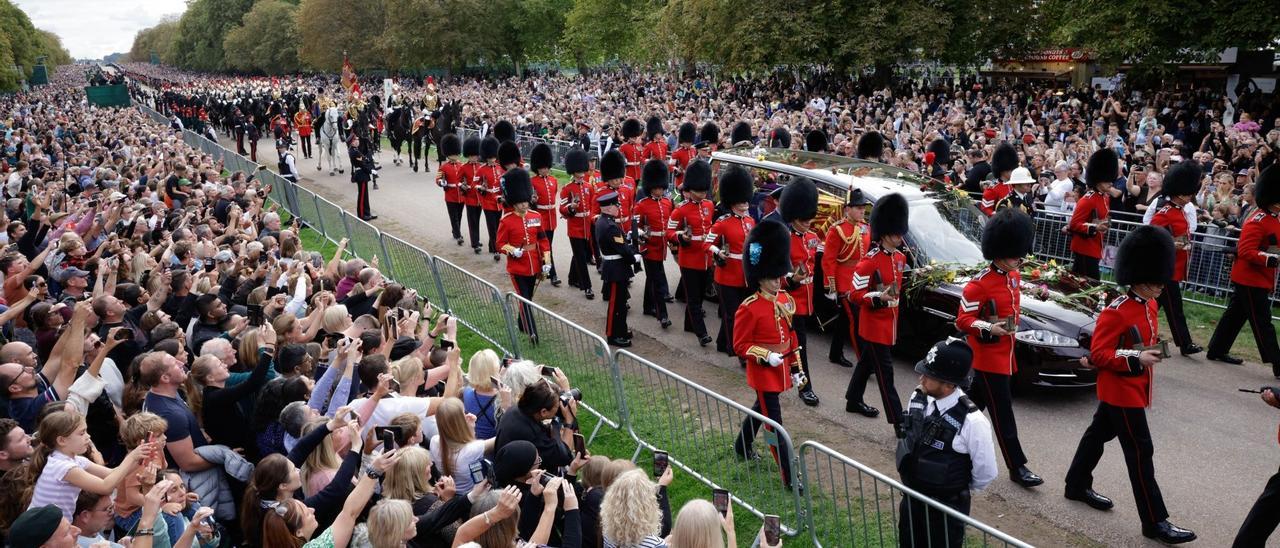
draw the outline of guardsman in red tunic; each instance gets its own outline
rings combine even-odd
[[[512,211],[503,215],[498,226],[497,235],[498,249],[507,256],[507,271],[517,294],[532,302],[537,281],[549,274],[551,249],[542,226],[542,217],[538,212],[531,210],[532,190],[528,172],[521,168],[514,168],[502,174],[501,185],[504,201],[512,207]],[[532,313],[527,305],[521,305],[518,314],[520,331],[529,335],[533,342],[537,343],[537,335]]]
[[[550,170],[552,166],[552,151],[546,143],[539,143],[530,151],[530,166],[536,175],[532,177],[532,182],[537,211],[542,217],[542,226],[549,246],[554,243],[554,235],[557,225],[557,216],[559,184],[557,179],[550,175]],[[549,280],[552,286],[557,287],[561,286],[561,281],[558,277],[553,256],[550,262]]]
[[[1250,323],[1263,362],[1270,363],[1276,378],[1280,378],[1280,353],[1270,315],[1270,298],[1276,281],[1277,269],[1280,264],[1280,169],[1273,165],[1263,171],[1255,183],[1254,197],[1257,209],[1249,215],[1242,228],[1237,247],[1237,257],[1232,267],[1231,278],[1234,290],[1210,341],[1206,358],[1239,365],[1243,360],[1228,354],[1246,320]]]
[[[1172,276],[1158,300],[1160,307],[1164,309],[1165,316],[1170,328],[1172,341],[1177,345],[1184,356],[1198,353],[1204,350],[1192,341],[1183,310],[1180,283],[1186,277],[1191,246],[1191,226],[1183,207],[1192,202],[1199,191],[1202,172],[1198,162],[1184,161],[1169,167],[1163,182],[1161,204],[1149,224],[1167,229],[1173,238],[1175,247],[1175,264]]]
[[[1007,208],[998,212],[985,226],[982,241],[983,256],[992,262],[987,268],[977,273],[964,287],[955,323],[958,330],[968,335],[968,341],[973,353],[974,378],[968,394],[979,409],[989,410],[993,429],[1012,480],[1025,488],[1043,484],[1043,479],[1029,470],[1026,465],[1028,460],[1021,447],[1012,405],[1011,378],[1016,369],[1014,334],[1017,330],[1021,310],[1020,269],[1023,258],[1031,252],[1035,231],[1031,217],[1019,210]]]
[[[792,179],[783,189],[778,210],[782,221],[787,224],[791,238],[790,261],[793,266],[792,273],[783,279],[784,287],[795,303],[796,309],[793,322],[799,345],[799,355],[805,377],[809,378],[806,330],[812,328],[816,287],[814,283],[816,268],[816,258],[822,243],[818,235],[810,229],[818,208],[818,191],[816,185],[808,178]],[[806,405],[815,406],[819,404],[819,398],[813,391],[810,383],[806,382],[797,386],[800,398]]]
[[[635,197],[634,195],[635,183],[626,173],[626,161],[624,156],[616,149],[606,153],[601,163],[600,176],[604,183],[596,186],[595,193],[597,198],[611,192],[617,192],[620,211],[621,216],[616,220],[625,232],[630,232],[632,228],[632,220]],[[599,210],[597,205],[592,214],[599,215]],[[593,205],[599,203],[593,200]]]
[[[856,303],[850,300],[853,273],[857,264],[871,247],[870,232],[864,220],[866,209],[871,203],[859,188],[848,193],[843,209],[843,217],[828,229],[824,244],[824,251],[822,261],[827,299],[835,301],[840,311],[831,329],[832,339],[828,360],[843,367],[853,368],[853,364],[843,354],[843,348],[848,343],[853,349],[856,360],[860,350],[856,329],[857,312]],[[860,412],[860,409],[847,409],[851,412]]]
[[[465,204],[470,243],[475,254],[481,254],[480,233],[481,205],[479,171],[483,164],[480,162],[481,140],[474,136],[466,139],[462,146],[462,154],[467,158],[460,171],[462,178],[459,184],[459,190]]]
[[[588,157],[586,152],[579,148],[575,148],[566,153],[564,162],[566,171],[571,179],[559,192],[559,212],[566,222],[566,230],[570,241],[572,256],[568,280],[570,286],[584,291],[587,300],[594,299],[588,265],[593,259],[592,255],[594,230],[591,218],[592,207],[589,202],[594,199],[594,191],[586,181],[585,175],[588,171]]]
[[[1084,502],[1095,509],[1108,510],[1114,505],[1110,499],[1093,491],[1093,472],[1103,455],[1105,443],[1119,438],[1144,536],[1170,544],[1189,542],[1196,539],[1195,533],[1171,524],[1153,469],[1153,442],[1144,410],[1152,404],[1154,369],[1164,356],[1158,336],[1159,321],[1156,300],[1171,276],[1174,262],[1173,238],[1165,230],[1144,224],[1134,230],[1120,243],[1114,269],[1117,285],[1128,287],[1128,293],[1111,302],[1098,316],[1087,361],[1098,369],[1097,390],[1099,406],[1080,441],[1066,476],[1065,498]]]
[[[1019,164],[1018,154],[1015,148],[1007,142],[1002,142],[993,153],[991,162],[993,179],[984,183],[985,187],[982,198],[979,204],[979,209],[989,216],[993,215],[997,204],[1010,193],[1012,187],[1005,183],[1010,180],[1012,172]]]
[[[666,228],[666,242],[676,250],[678,264],[680,268],[686,306],[683,329],[698,336],[700,345],[705,347],[713,338],[707,334],[702,303],[705,295],[711,261],[707,246],[707,237],[713,223],[714,207],[711,201],[705,198],[710,187],[711,173],[710,165],[705,161],[693,160],[684,172],[681,190],[685,196],[685,201],[673,211]]]
[[[488,251],[493,254],[495,262],[502,258],[496,244],[496,236],[501,210],[498,200],[501,193],[500,178],[503,170],[497,162],[499,143],[494,137],[487,137],[481,141],[480,151],[483,164],[476,169],[475,185],[480,199],[480,205],[485,217],[485,222],[489,235]]]
[[[642,152],[642,157],[644,161],[656,159],[662,162],[664,166],[670,166],[670,161],[668,147],[666,139],[666,134],[662,124],[661,119],[656,116],[651,116],[646,123],[646,135],[648,142],[645,146]]]
[[[876,376],[882,401],[886,409],[886,419],[898,431],[902,416],[901,400],[893,382],[893,366],[889,350],[896,342],[900,300],[902,293],[902,274],[906,267],[905,255],[900,249],[904,244],[904,236],[908,230],[908,205],[903,195],[892,193],[878,199],[871,213],[870,224],[873,247],[855,268],[852,283],[852,298],[859,307],[858,333],[864,344],[849,387],[846,393],[847,404],[862,403],[867,379],[872,373]]]
[[[301,148],[304,155],[304,159],[310,159],[312,156],[312,145],[311,141],[312,125],[312,117],[310,111],[305,108],[299,108],[293,117],[294,125],[297,129],[300,139]]]
[[[666,306],[668,289],[664,266],[667,253],[665,242],[666,228],[673,209],[673,203],[666,196],[669,174],[667,163],[657,158],[646,161],[642,174],[642,190],[645,195],[636,201],[634,215],[635,225],[642,243],[639,248],[642,255],[646,276],[642,310],[644,314],[654,316],[664,329],[671,325]]]
[[[790,237],[788,228],[778,221],[764,220],[752,230],[746,244],[745,270],[752,294],[744,300],[736,311],[733,349],[746,363],[747,382],[757,395],[751,409],[781,425],[782,421],[779,394],[806,382],[800,361],[798,340],[792,321],[795,311],[795,302],[782,287],[785,278],[793,269],[789,259]],[[752,445],[761,423],[747,417],[734,444],[735,453],[742,459],[751,460],[759,458]],[[783,484],[791,488],[790,448],[780,438],[778,444],[768,447],[781,468]]]
[[[713,224],[707,237],[708,250],[712,259],[716,264],[714,279],[719,296],[721,323],[716,342],[716,350],[734,356],[732,349],[735,311],[748,294],[743,262],[745,242],[756,221],[749,215],[749,203],[754,190],[753,175],[741,166],[733,166],[722,170],[719,182],[721,207],[728,211]]]
[[[677,136],[678,148],[670,154],[674,176],[674,183],[676,188],[682,188],[683,180],[685,170],[689,164],[697,155],[697,151],[693,146],[696,134],[696,128],[692,122],[684,122],[679,126]]]
[[[499,181],[503,173],[516,167],[523,167],[523,163],[518,145],[513,139],[509,141],[500,141],[498,151],[497,162],[499,169],[497,172]],[[500,187],[499,189],[497,202],[501,212],[504,214],[511,211],[511,206],[503,199]]]
[[[621,126],[621,135],[624,140],[618,149],[625,158],[625,174],[634,181],[639,179],[641,175],[641,166],[644,154],[644,148],[640,141],[644,128],[640,121],[634,118],[628,118]]]
[[[448,134],[441,138],[440,146],[441,152],[446,158],[446,162],[440,166],[435,183],[444,189],[444,197],[453,237],[459,246],[463,245],[464,240],[461,231],[461,224],[465,203],[464,196],[460,186],[465,182],[466,172],[465,165],[458,161],[458,156],[462,151],[462,145],[456,134]]]
[[[1099,265],[1103,250],[1105,235],[1109,227],[1110,201],[1109,191],[1119,174],[1119,161],[1114,151],[1109,148],[1097,150],[1090,158],[1085,175],[1088,191],[1078,200],[1068,225],[1068,231],[1071,236],[1070,249],[1073,255],[1072,273],[1095,280],[1100,280],[1100,270]]]

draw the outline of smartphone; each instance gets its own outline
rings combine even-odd
[[[114,339],[120,341],[125,341],[129,340],[133,338],[133,332],[131,328],[122,328],[115,334]]]
[[[730,498],[729,493],[726,489],[713,488],[713,504],[716,510],[723,516],[727,514]]]
[[[574,444],[575,450],[578,455],[582,456],[586,456],[586,442],[585,438],[582,434],[578,433],[573,433]]]
[[[541,366],[541,376],[555,377],[555,367],[549,366]]]
[[[211,259],[209,259],[204,262],[204,268],[205,272],[212,272],[216,266],[214,261]]]
[[[446,339],[440,341],[439,347],[443,350],[447,350],[446,351],[451,349],[455,346],[454,342]]]
[[[468,465],[468,469],[472,483],[477,484],[486,479],[485,477],[483,464],[484,458],[473,462]]]
[[[247,307],[247,314],[248,324],[251,326],[258,327],[264,325],[265,319],[262,305],[249,304]]]
[[[344,335],[340,333],[329,333],[325,335],[326,342],[329,348],[336,348],[341,340],[343,339]]]
[[[395,448],[395,440],[399,438],[402,431],[401,427],[395,426],[375,426],[375,436],[379,439],[383,440],[384,448],[384,452],[389,452]]]
[[[557,476],[546,473],[539,476],[539,482],[541,486],[546,487],[552,479]]]
[[[661,477],[669,465],[669,460],[668,453],[664,451],[658,451],[654,450],[653,463],[654,477]]]
[[[764,515],[764,529],[765,539],[769,545],[777,545],[780,539],[781,528],[780,527],[780,518],[776,515]]]

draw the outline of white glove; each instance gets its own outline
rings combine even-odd
[[[715,255],[719,255],[721,250],[717,246],[713,245],[708,248],[711,252],[711,253]]]
[[[542,273],[545,275],[549,275],[551,271],[551,265],[543,265],[542,268]]]
[[[766,357],[767,363],[771,366],[776,367],[782,364],[785,358],[780,354],[776,352],[769,352]]]
[[[833,292],[829,292],[825,294],[825,295],[828,300],[836,300],[837,294],[838,293]]]
[[[805,385],[807,380],[804,375],[802,371],[797,371],[791,374],[791,378],[793,385],[799,387]]]
[[[515,258],[519,258],[522,257],[523,253],[523,248],[515,248],[510,252],[511,256]]]
[[[640,264],[642,261],[642,255],[638,254],[634,254],[634,259],[636,264]]]

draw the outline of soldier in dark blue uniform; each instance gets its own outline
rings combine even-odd
[[[369,184],[374,174],[374,165],[372,159],[365,151],[360,139],[352,132],[348,144],[348,151],[352,169],[352,182],[357,184],[357,201],[356,205],[357,215],[361,220],[369,221],[378,218],[371,213],[368,196]]]
[[[609,344],[620,347],[630,347],[632,334],[628,327],[626,318],[629,298],[628,284],[641,263],[641,257],[627,234],[616,219],[620,213],[620,204],[617,192],[608,192],[597,197],[600,213],[594,224],[594,237],[601,261],[600,271],[608,307],[606,335]]]

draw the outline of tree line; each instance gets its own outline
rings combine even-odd
[[[38,57],[45,57],[45,64],[51,72],[54,66],[72,63],[72,59],[70,54],[62,45],[58,36],[54,33],[36,28],[24,11],[8,0],[0,0],[0,92],[9,92],[17,89],[23,79],[30,78]],[[20,75],[12,69],[18,65],[24,72]]]

